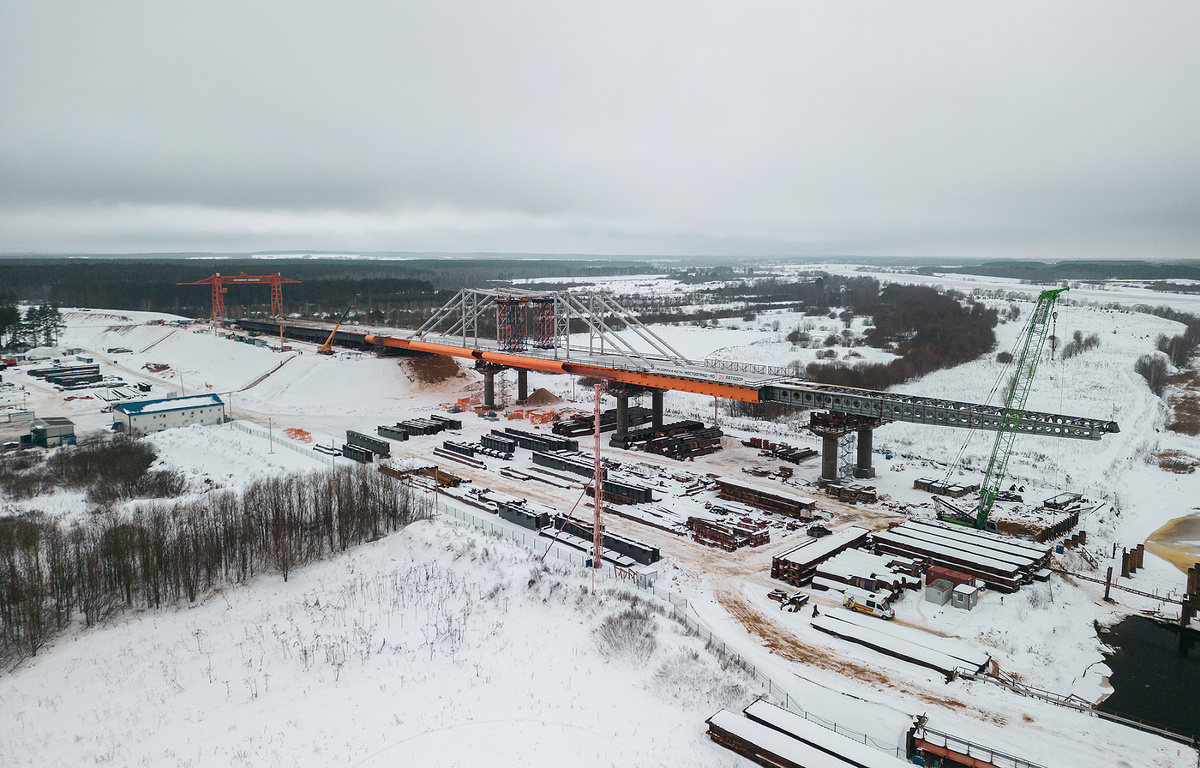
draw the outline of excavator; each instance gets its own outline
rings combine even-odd
[[[334,337],[341,325],[345,320],[349,312],[355,306],[352,302],[346,309],[333,330],[323,344],[318,347],[317,353],[323,355],[333,355],[332,344]]]

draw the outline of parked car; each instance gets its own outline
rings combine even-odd
[[[807,530],[808,535],[814,538],[819,538],[825,536],[831,535],[831,531],[823,525],[811,525]]]

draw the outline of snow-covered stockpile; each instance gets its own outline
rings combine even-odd
[[[675,623],[651,612],[648,633],[629,633],[609,643],[594,629],[629,606],[603,581],[592,596],[583,577],[537,559],[509,542],[449,522],[420,522],[393,536],[294,574],[288,582],[265,576],[248,588],[226,590],[197,605],[116,618],[110,625],[65,638],[5,678],[1,693],[0,754],[5,765],[380,766],[456,765],[459,759],[496,765],[560,766],[566,754],[594,765],[736,765],[736,760],[703,738],[703,719],[720,707],[744,707],[755,687],[734,671],[726,671]]]

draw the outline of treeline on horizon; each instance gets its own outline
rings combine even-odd
[[[647,273],[652,269],[646,262],[611,260],[433,259],[394,260],[128,259],[23,258],[0,259],[0,287],[12,292],[20,302],[57,306],[166,312],[191,317],[208,317],[211,312],[212,291],[210,285],[176,285],[205,279],[213,275],[268,275],[277,273],[303,282],[283,285],[284,313],[311,316],[339,315],[351,303],[365,311],[406,312],[440,306],[462,287],[487,287],[498,281],[561,277],[586,279],[601,276]],[[270,308],[270,287],[263,285],[229,286],[224,298],[228,316],[236,316],[243,306],[248,314],[266,314]]]
[[[1029,260],[997,260],[966,266],[942,267],[924,266],[917,269],[917,273],[927,275],[943,273],[966,274],[1009,278],[1042,283],[1053,283],[1069,280],[1090,281],[1119,280],[1169,281],[1175,279],[1200,279],[1200,261],[1192,260],[1173,262],[1152,262],[1140,260],[1107,261],[1103,260],[1072,260],[1049,263]],[[1163,282],[1155,289],[1160,290],[1178,290],[1178,286]]]

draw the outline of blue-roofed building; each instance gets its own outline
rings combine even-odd
[[[191,396],[121,403],[113,408],[117,428],[131,435],[141,435],[193,424],[208,425],[222,424],[226,420],[225,405],[215,393]]]

